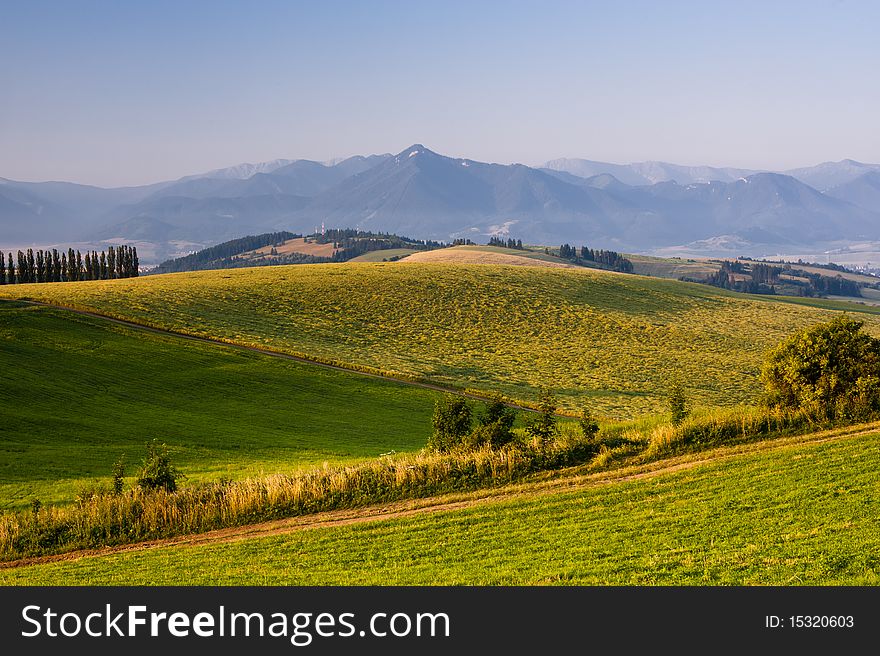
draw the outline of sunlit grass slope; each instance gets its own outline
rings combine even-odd
[[[59,310],[0,302],[0,508],[21,507],[38,497],[43,503],[72,501],[78,487],[98,477],[108,480],[113,462],[125,453],[132,474],[143,455],[145,442],[156,437],[172,446],[173,458],[192,482],[294,470],[302,466],[372,457],[393,450],[421,449],[430,431],[430,415],[437,393],[396,383],[274,358],[232,348],[144,332]]]
[[[504,266],[383,263],[308,265],[184,273],[123,280],[0,287],[0,295],[28,297],[97,311],[189,333],[214,337],[463,386],[499,388],[519,398],[535,398],[538,386],[550,385],[570,408],[587,401],[598,413],[619,419],[661,410],[670,377],[682,378],[694,402],[711,406],[727,406],[754,400],[760,391],[757,376],[763,352],[796,329],[829,317],[831,311],[815,301],[797,303],[738,295],[702,285],[583,269],[562,270]],[[880,317],[864,313],[870,332],[880,332]],[[864,309],[868,307],[838,303],[836,308]]]
[[[305,531],[232,543],[159,549],[0,571],[0,584],[398,584],[688,584],[862,585],[880,583],[880,495],[876,473],[880,465],[880,438],[875,434],[831,442],[790,446],[769,452],[763,451],[648,479],[621,482],[577,492],[559,493],[391,521]]]

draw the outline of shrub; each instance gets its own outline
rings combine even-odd
[[[880,340],[862,332],[863,322],[842,315],[828,322],[818,324],[796,333],[781,343],[768,354],[762,367],[761,376],[766,392],[765,402],[771,407],[787,410],[800,410],[818,418],[831,419],[838,418],[863,419],[876,412],[880,406]]]
[[[686,418],[688,414],[687,402],[683,386],[680,382],[676,380],[671,384],[667,401],[671,416],[671,421],[674,427],[680,425]]]
[[[462,445],[467,448],[474,449],[486,446],[493,448],[499,448],[511,442],[514,438],[512,431],[510,426],[501,421],[497,421],[490,423],[482,423],[475,428],[471,433],[464,438]]]
[[[592,412],[587,408],[583,408],[579,422],[579,423],[584,439],[590,441],[594,441],[597,437],[599,430],[599,425]]]
[[[173,493],[177,488],[177,483],[184,477],[171,463],[167,445],[155,439],[147,445],[147,453],[137,483],[139,487],[149,490],[161,489]]]
[[[513,426],[516,419],[516,412],[506,405],[504,396],[499,393],[492,393],[486,403],[485,409],[478,419],[478,426],[471,434],[467,440],[471,446],[482,445],[487,445],[493,448],[498,448],[510,443],[514,440]]]
[[[124,488],[124,477],[125,473],[124,454],[114,463],[112,471],[112,493],[116,495],[121,494]]]
[[[428,442],[428,448],[439,452],[450,451],[463,442],[465,437],[470,433],[472,421],[472,410],[468,402],[460,396],[448,395],[436,402],[432,418],[433,433]]]
[[[557,400],[547,389],[543,389],[538,402],[538,412],[529,423],[526,428],[527,433],[536,440],[539,444],[546,445],[556,436],[558,429],[554,416],[558,406]]]

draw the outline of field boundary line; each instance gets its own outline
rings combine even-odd
[[[0,562],[1,570],[172,547],[228,543],[287,534],[293,532],[409,518],[418,515],[500,504],[504,502],[604,487],[609,485],[653,478],[727,461],[755,453],[779,451],[796,446],[816,445],[880,433],[880,421],[853,427],[832,429],[804,435],[790,436],[737,445],[717,447],[706,451],[680,455],[648,463],[630,465],[609,471],[588,472],[585,465],[549,472],[539,479],[465,492],[457,492],[348,509],[335,510],[213,530],[202,533],[94,549],[83,549],[64,553]]]

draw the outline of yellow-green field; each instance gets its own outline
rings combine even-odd
[[[87,309],[177,331],[205,336],[459,386],[502,390],[517,398],[534,399],[540,386],[550,385],[570,408],[587,402],[597,413],[614,418],[625,418],[662,410],[670,378],[683,380],[694,403],[710,406],[728,406],[756,400],[761,390],[757,376],[764,351],[795,330],[830,317],[831,308],[861,311],[870,332],[880,334],[880,319],[870,307],[851,304],[738,295],[701,285],[592,270],[464,265],[381,263],[305,265],[184,273],[111,281],[0,286],[0,296],[32,299]]]

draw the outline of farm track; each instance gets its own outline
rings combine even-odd
[[[91,550],[79,550],[61,554],[23,559],[0,563],[0,570],[34,565],[137,552],[160,548],[220,544],[309,530],[400,519],[430,513],[444,512],[533,498],[558,493],[573,492],[615,484],[653,478],[757,453],[777,451],[800,445],[812,445],[853,438],[880,432],[880,421],[857,426],[740,445],[716,448],[705,452],[673,457],[651,463],[628,466],[616,470],[592,473],[586,472],[586,465],[544,474],[539,480],[462,493],[455,493],[358,508],[324,512],[216,530],[204,533]]]
[[[162,335],[252,352],[267,356],[284,359],[328,369],[430,390],[452,394],[478,400],[485,400],[486,397],[470,393],[457,388],[365,371],[354,367],[348,367],[298,355],[256,347],[204,336],[194,335],[140,323],[103,314],[98,312],[31,300],[18,300],[0,299],[0,302],[13,302],[50,308],[106,321],[136,330]],[[527,412],[538,412],[534,409],[507,401],[508,407]],[[561,418],[569,415],[556,414]]]

